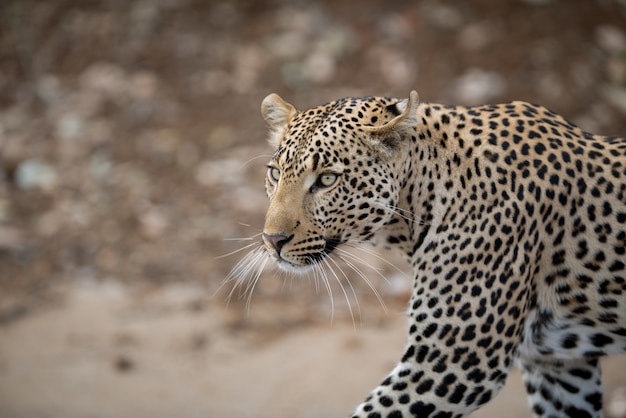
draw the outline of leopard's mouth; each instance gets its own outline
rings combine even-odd
[[[280,268],[285,270],[302,272],[307,270],[312,267],[319,265],[323,261],[325,257],[332,253],[343,241],[338,238],[324,238],[324,245],[321,251],[312,252],[303,255],[296,260],[286,258],[280,253],[275,254],[275,258],[277,263]]]
[[[324,238],[325,244],[324,248],[322,251],[312,254],[306,255],[305,260],[306,264],[310,265],[313,264],[317,264],[323,260],[327,256],[339,246],[343,242],[337,238]]]

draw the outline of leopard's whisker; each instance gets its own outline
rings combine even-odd
[[[341,266],[334,260],[332,255],[328,255],[327,257],[339,270],[345,279],[349,286],[352,294],[354,298],[358,314],[359,319],[361,322],[363,317],[359,300],[358,296],[354,287],[349,277]],[[348,300],[348,295],[344,292],[347,302]],[[339,257],[338,257],[340,261],[345,261]],[[353,320],[354,323],[354,317]]]
[[[262,270],[267,263],[268,259],[264,246],[263,247],[260,243],[258,248],[252,250],[240,260],[226,277],[223,282],[221,287],[225,284],[234,281],[233,286],[226,299],[229,303],[235,291],[240,290],[240,297],[242,297],[249,288],[249,279],[256,277],[260,277]],[[247,282],[248,284],[245,289],[242,289],[243,284]],[[258,266],[261,261],[263,261],[262,266]]]
[[[240,169],[242,169],[252,162],[260,158],[262,158],[271,159],[272,155],[266,154],[262,154],[264,155],[259,155],[251,158],[241,165]]]
[[[246,308],[248,315],[250,312],[251,302],[253,293],[255,288],[258,283],[262,273],[265,267],[269,260],[269,257],[263,257],[261,261],[261,266],[257,268],[257,270],[252,280],[250,280],[246,288],[246,294],[247,292],[246,301]]]
[[[356,323],[352,306],[345,288],[341,281],[340,277],[337,274],[332,266],[331,267],[330,260],[336,265],[345,277],[345,274],[337,264],[333,260],[328,257],[323,257],[322,261],[328,268],[328,270],[332,273],[342,292],[346,301],[348,308],[353,324],[356,330]],[[360,307],[359,312],[360,314]]]
[[[388,311],[387,307],[380,293],[371,281],[359,267],[350,261],[350,259],[358,262],[362,261],[352,254],[344,250],[339,249],[339,250],[343,256],[338,257],[359,276],[368,286],[372,291],[378,300],[382,307],[385,312],[389,312]],[[370,268],[377,272],[380,276],[386,280],[385,276],[372,266],[367,264],[366,265]]]
[[[319,273],[320,277],[329,296],[331,305],[331,324],[333,323],[334,317],[334,298],[328,275],[326,271],[320,263],[319,261],[315,261],[313,265],[314,265],[314,271]]]
[[[256,241],[255,241],[240,248],[232,251],[226,254],[220,255],[221,256],[216,256],[215,259],[219,259],[228,257],[236,254],[251,248],[258,245],[263,245]]]
[[[348,242],[343,245],[355,250],[361,251],[381,261],[399,273],[408,280],[408,279],[412,278],[408,274],[399,267],[385,258],[378,254],[374,251],[366,248],[362,245],[354,245]],[[375,267],[354,255],[349,252],[341,250],[353,256],[357,260],[361,263],[366,265],[373,270],[379,274],[384,279],[386,283],[390,284],[389,280],[381,273],[379,269]],[[363,244],[370,244],[366,243],[360,243]]]
[[[382,202],[374,199],[373,203],[379,206],[389,210],[396,215],[408,221],[416,224],[422,226],[426,226],[431,225],[425,221],[425,220],[418,216],[413,212],[406,209],[401,208],[395,205],[392,205],[387,202]]]
[[[253,240],[262,235],[262,232],[260,232],[248,237],[239,237],[223,238],[224,241],[249,241]]]

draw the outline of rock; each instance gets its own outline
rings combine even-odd
[[[304,65],[309,79],[318,84],[323,84],[331,81],[335,74],[336,70],[336,65],[334,57],[330,54],[320,50],[317,50],[308,55]]]
[[[454,82],[452,88],[452,94],[457,102],[467,105],[476,105],[485,103],[503,94],[506,89],[506,81],[500,74],[479,69],[473,67]]]
[[[126,76],[123,70],[118,66],[105,62],[97,62],[88,67],[80,76],[80,83],[83,88],[96,91],[109,97],[115,97],[125,92],[127,87]]]
[[[461,24],[463,20],[461,12],[455,7],[434,1],[430,1],[423,4],[421,11],[427,22],[440,29],[457,29]]]
[[[488,46],[495,38],[493,27],[489,23],[483,22],[475,22],[465,26],[459,31],[458,42],[460,47],[468,51],[473,52],[481,50]]]
[[[17,186],[22,189],[41,188],[46,190],[50,190],[56,186],[58,180],[58,176],[55,169],[50,165],[37,159],[30,159],[22,162],[18,165],[15,176],[15,181]]]
[[[232,74],[232,87],[235,92],[241,94],[251,93],[254,89],[265,64],[265,59],[263,50],[259,47],[255,45],[246,45],[236,49],[234,55],[234,70]]]
[[[229,185],[234,186],[242,184],[243,175],[242,170],[243,164],[241,161],[233,159],[224,159],[220,160],[208,160],[201,163],[197,168],[195,178],[198,184],[206,187],[220,185]]]
[[[308,84],[309,81],[308,74],[305,68],[300,62],[296,61],[292,61],[284,64],[281,68],[281,75],[284,83],[289,86],[293,88],[300,88]]]
[[[234,128],[230,125],[218,125],[212,130],[207,139],[207,144],[211,150],[215,151],[219,150],[224,149],[232,145],[236,139],[236,132]]]
[[[59,138],[63,140],[75,140],[80,137],[83,130],[85,124],[83,118],[74,113],[67,113],[62,115],[57,122],[56,129],[56,133]]]
[[[24,239],[22,231],[12,227],[8,226],[4,226],[0,225],[0,250],[4,250],[8,249],[11,250],[20,248],[24,243]]]
[[[606,409],[606,413],[608,417],[613,418],[626,418],[626,386],[623,386],[616,389],[611,395],[608,400]]]
[[[550,0],[520,0],[523,2],[533,6],[546,6],[552,1]]]
[[[163,210],[156,208],[151,208],[141,215],[140,220],[142,234],[147,238],[152,239],[157,239],[163,235],[170,223],[166,215]]]
[[[605,99],[606,100],[617,108],[623,113],[626,114],[626,88],[621,88],[616,86],[610,85],[606,85],[602,90],[602,94]]]
[[[233,83],[231,75],[227,72],[222,70],[211,70],[201,75],[197,75],[190,80],[192,91],[199,87],[205,94],[220,96],[228,93]]]
[[[618,54],[626,51],[626,34],[620,29],[612,25],[602,25],[597,28],[595,32],[596,41],[602,49],[611,54]]]
[[[141,100],[152,100],[156,94],[159,82],[157,77],[154,73],[147,71],[138,71],[131,76],[129,80],[129,93],[134,99]]]
[[[90,158],[89,170],[91,177],[98,181],[103,181],[107,179],[110,173],[112,167],[112,163],[109,154],[105,151],[96,151]]]
[[[558,74],[554,72],[550,71],[545,71],[539,74],[538,73],[539,78],[536,84],[536,89],[539,94],[547,100],[556,100],[562,96],[565,92],[565,88]]]
[[[371,49],[369,53],[372,65],[376,66],[386,84],[396,89],[400,89],[405,90],[414,84],[414,81],[417,77],[417,64],[403,53],[402,51],[389,48],[382,45],[381,46]]]
[[[621,85],[626,85],[626,53],[623,53],[610,57],[607,63],[606,68],[607,77],[610,82],[614,84]]]
[[[297,59],[301,56],[303,52],[307,50],[307,42],[303,33],[293,31],[292,32],[288,32],[277,35],[271,39],[268,44],[268,50],[273,57],[283,60]]]
[[[50,105],[55,103],[60,100],[63,94],[58,78],[52,75],[44,75],[37,80],[36,89],[38,96],[45,102]]]

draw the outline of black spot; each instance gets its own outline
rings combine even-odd
[[[401,361],[404,362],[408,361],[409,360],[414,357],[415,353],[415,347],[412,345],[410,345],[403,356]]]
[[[596,347],[603,347],[614,342],[613,338],[604,334],[596,333],[597,334],[593,334],[590,338],[591,343]]]
[[[413,416],[418,417],[429,418],[436,408],[434,404],[430,403],[425,403],[421,401],[418,401],[410,405],[410,412]]]
[[[431,390],[434,384],[434,380],[432,379],[427,379],[421,383],[417,386],[416,391],[418,394],[422,394]]]
[[[461,402],[465,393],[468,388],[467,386],[461,383],[460,383],[455,386],[455,387],[452,394],[449,396],[448,400],[450,403],[457,404]]]
[[[386,110],[392,114],[394,116],[399,116],[401,113],[397,107],[395,102],[394,104],[393,104],[386,106]]]
[[[578,336],[575,334],[569,334],[563,339],[562,346],[563,348],[568,349],[575,348],[577,345],[578,340]]]
[[[487,159],[493,163],[497,162],[498,158],[499,157],[497,153],[494,153],[488,150],[486,150],[483,154],[485,157]]]
[[[393,401],[390,397],[382,395],[379,399],[380,404],[384,406],[385,407],[389,407],[393,405]]]
[[[429,338],[431,336],[436,332],[438,327],[436,323],[430,323],[426,328],[423,333],[423,335],[425,338]]]
[[[565,416],[571,417],[582,418],[592,418],[592,415],[587,411],[577,408],[573,406],[569,406],[564,409]]]

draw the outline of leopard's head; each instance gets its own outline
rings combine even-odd
[[[302,271],[321,262],[340,245],[349,242],[370,241],[381,227],[399,220],[395,216],[403,168],[399,166],[400,157],[415,133],[418,96],[414,90],[406,100],[375,97],[342,99],[305,111],[299,111],[275,94],[268,95],[262,102],[262,113],[270,128],[269,142],[276,149],[269,163],[265,183],[270,203],[266,214],[262,237],[266,249],[284,270]]]

